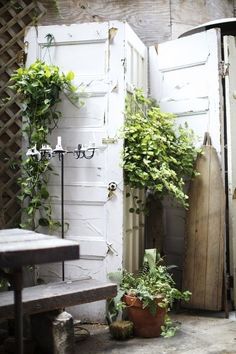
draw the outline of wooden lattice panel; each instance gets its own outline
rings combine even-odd
[[[9,80],[13,71],[23,65],[25,57],[24,52],[25,47],[24,40],[24,34],[26,26],[34,25],[39,18],[44,14],[44,7],[35,1],[29,0],[14,0],[8,1],[4,0],[0,0],[0,228],[8,228],[17,226],[20,222],[21,210],[21,206],[17,196],[19,193],[19,187],[17,184],[17,179],[20,175],[21,147],[22,138],[21,127],[21,114],[19,105],[16,96],[9,87]]]

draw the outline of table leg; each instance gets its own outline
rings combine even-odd
[[[13,275],[14,295],[14,301],[15,323],[15,334],[16,354],[23,354],[23,318],[22,299],[23,277],[23,275],[22,268],[16,268],[18,269],[14,269]]]

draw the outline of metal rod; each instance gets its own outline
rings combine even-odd
[[[16,268],[18,269],[14,269],[13,275],[14,295],[14,302],[15,324],[15,344],[16,354],[23,354],[23,318],[22,299],[23,277],[22,272],[22,268]]]
[[[63,240],[64,238],[64,153],[62,153],[60,154],[61,164],[61,236]],[[63,260],[62,265],[62,279],[64,282],[65,278],[65,265]]]

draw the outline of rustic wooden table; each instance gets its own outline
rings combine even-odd
[[[22,273],[22,266],[56,262],[60,262],[79,258],[79,246],[77,242],[37,233],[32,231],[19,229],[8,229],[6,230],[0,230],[0,268],[10,268],[12,271],[12,281],[14,290],[15,322],[16,334],[15,332],[16,342],[16,354],[23,354],[23,322],[22,299],[23,278]]]

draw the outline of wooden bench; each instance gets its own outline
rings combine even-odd
[[[22,293],[23,313],[28,315],[40,313],[86,303],[98,301],[116,296],[117,292],[117,285],[113,283],[102,282],[92,279],[85,279],[87,280],[65,281],[51,283],[24,288]],[[13,291],[0,292],[0,319],[2,318],[7,319],[14,318],[14,295]]]

